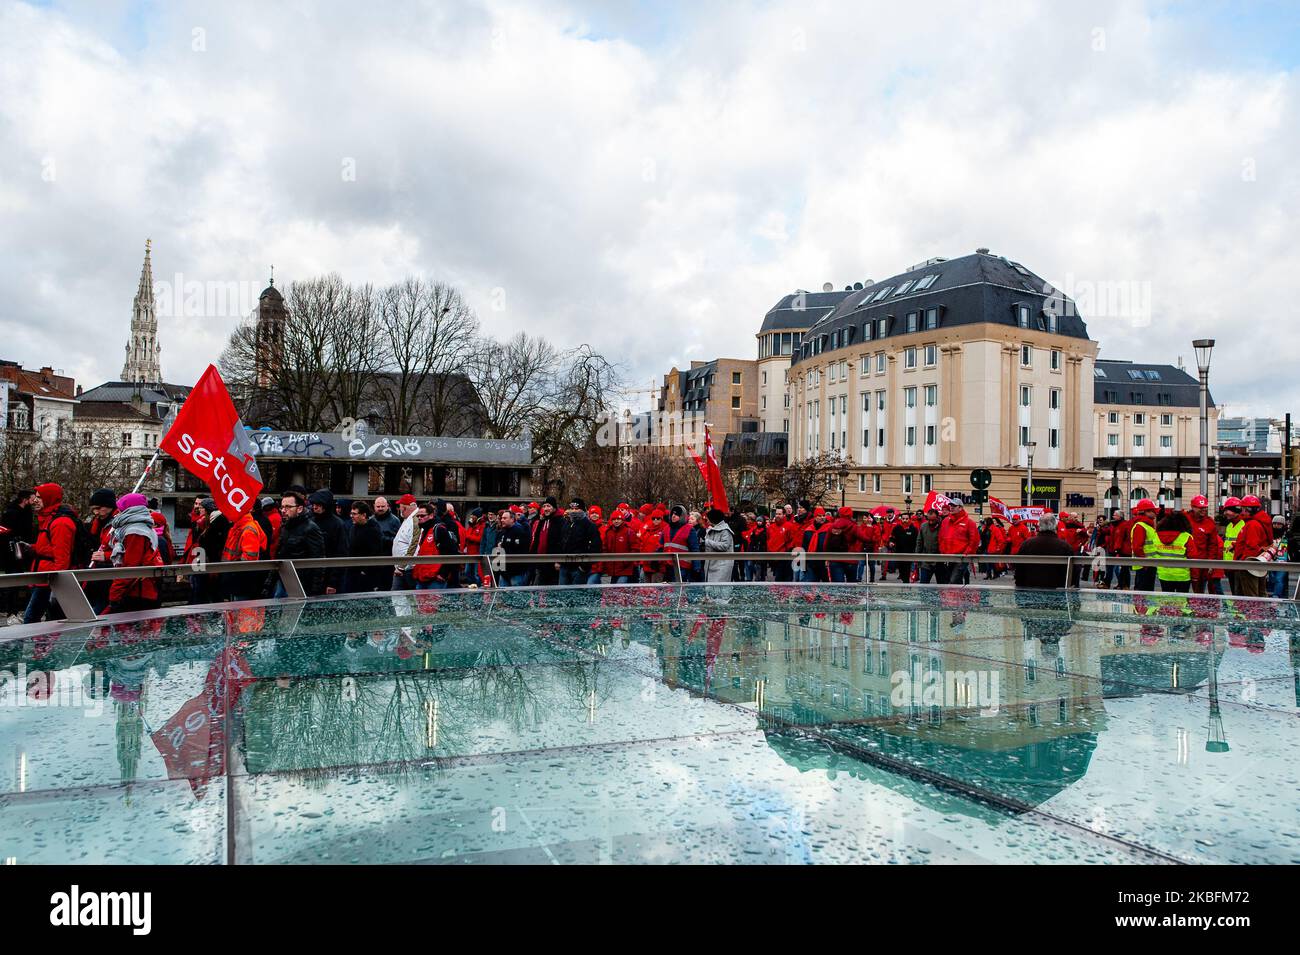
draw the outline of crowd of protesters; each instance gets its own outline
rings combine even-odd
[[[0,527],[5,573],[186,564],[191,604],[287,596],[278,572],[255,568],[247,572],[205,573],[208,564],[278,559],[408,557],[413,561],[299,569],[299,578],[307,595],[465,587],[752,581],[805,582],[876,582],[967,584],[976,574],[992,580],[1014,572],[1017,587],[1065,587],[1064,565],[1006,562],[1003,555],[1076,555],[1093,559],[1077,561],[1072,587],[1085,572],[1098,588],[1222,593],[1225,578],[1237,596],[1283,596],[1287,574],[1143,566],[1141,557],[1285,561],[1300,532],[1300,517],[1288,528],[1252,497],[1226,499],[1219,520],[1209,515],[1205,497],[1193,498],[1188,511],[1160,508],[1147,499],[1135,504],[1130,518],[1119,515],[1087,525],[1069,513],[1047,513],[1038,521],[972,517],[959,501],[915,513],[881,506],[868,514],[798,502],[775,505],[768,514],[692,510],[681,504],[617,504],[608,514],[575,498],[562,507],[556,498],[458,514],[454,503],[403,495],[396,502],[336,499],[331,491],[292,487],[277,498],[268,496],[232,523],[209,497],[194,499],[184,548],[174,553],[169,525],[154,500],[101,488],[90,497],[84,516],[64,500],[61,486],[51,483],[18,493],[5,510]],[[152,609],[161,605],[158,575],[85,582],[86,596],[96,614]],[[47,580],[4,590],[10,623],[63,617]],[[699,559],[705,554],[731,554],[730,559]]]

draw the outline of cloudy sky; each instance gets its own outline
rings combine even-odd
[[[1192,337],[1218,338],[1212,377],[1216,400],[1259,414],[1300,413],[1299,349],[1290,284],[1300,271],[1293,232],[1300,207],[1300,6],[1113,2],[759,3],[358,3],[0,2],[0,357],[63,368],[87,385],[118,376],[146,237],[153,238],[154,275],[165,294],[160,336],[165,377],[190,383],[214,356],[275,265],[278,283],[335,270],[350,280],[383,283],[414,273],[458,284],[492,333],[541,332],[562,346],[588,342],[619,360],[637,383],[691,359],[752,356],[761,315],[785,292],[888,276],[930,256],[957,256],[988,245],[1077,295],[1103,357],[1192,362]]]

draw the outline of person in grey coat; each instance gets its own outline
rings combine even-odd
[[[732,529],[726,521],[726,516],[721,510],[713,508],[706,515],[710,526],[704,534],[703,551],[710,553],[733,553],[735,539]],[[733,560],[709,560],[706,566],[706,580],[710,583],[726,583],[732,580]]]
[[[940,553],[939,540],[939,533],[941,525],[941,516],[938,511],[933,509],[925,513],[925,519],[918,532],[917,553]],[[934,578],[936,570],[936,562],[923,562],[920,567],[918,579],[920,583],[929,583]]]

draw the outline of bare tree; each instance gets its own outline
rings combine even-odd
[[[378,357],[378,369],[383,373],[377,382],[377,396],[382,407],[385,428],[396,434],[461,434],[465,428],[456,421],[465,404],[464,386],[467,364],[474,353],[478,329],[478,320],[454,287],[441,283],[428,283],[416,278],[410,278],[384,289],[378,298],[376,336],[371,345]]]
[[[762,478],[763,487],[769,497],[783,502],[808,501],[813,506],[820,505],[837,485],[839,472],[844,466],[844,461],[838,454],[827,451],[789,463],[784,469],[766,472]]]
[[[532,427],[534,461],[543,485],[553,481],[584,450],[595,445],[596,433],[604,422],[615,395],[622,385],[617,367],[585,344],[560,355],[552,390],[545,407],[536,417]]]
[[[470,376],[482,405],[484,424],[484,437],[500,439],[517,438],[547,413],[561,388],[558,378],[562,356],[546,339],[519,333],[503,344],[486,337],[478,342],[470,368]]]

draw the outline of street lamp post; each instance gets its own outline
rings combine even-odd
[[[841,507],[845,506],[846,483],[850,473],[846,466],[841,468],[838,475],[840,480],[841,500]]]
[[[1133,501],[1132,488],[1132,479],[1133,471],[1132,458],[1125,459],[1127,474],[1126,505],[1126,512],[1131,514],[1131,510]]]
[[[1193,341],[1199,375],[1200,446],[1199,455],[1200,477],[1200,494],[1205,497],[1208,493],[1208,410],[1207,406],[1208,396],[1208,373],[1210,365],[1211,353],[1215,343],[1214,339],[1199,339]]]
[[[1030,441],[1026,443],[1027,453],[1027,469],[1026,506],[1033,506],[1033,480],[1032,480],[1034,452],[1036,447],[1036,441]]]

